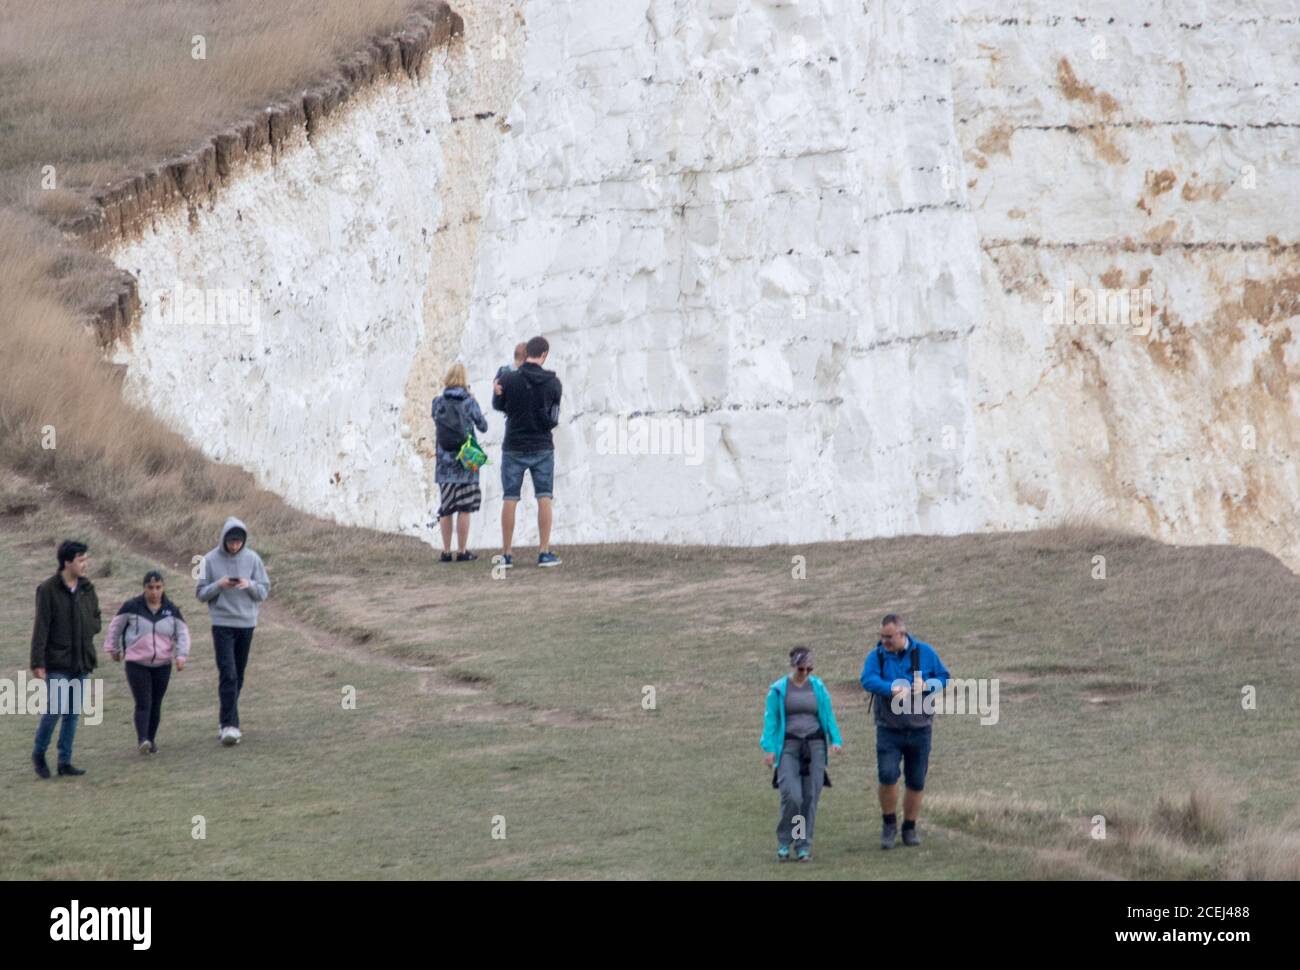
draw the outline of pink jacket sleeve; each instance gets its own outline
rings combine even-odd
[[[127,620],[127,614],[118,613],[112,620],[107,633],[103,640],[102,650],[115,658],[124,651],[125,647],[121,641]]]

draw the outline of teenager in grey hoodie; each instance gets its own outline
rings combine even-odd
[[[270,582],[264,564],[256,552],[247,547],[247,528],[241,520],[232,516],[224,524],[218,545],[203,557],[196,588],[196,598],[208,606],[219,678],[220,724],[219,738],[224,746],[238,744],[241,739],[238,704],[261,602],[269,596]]]

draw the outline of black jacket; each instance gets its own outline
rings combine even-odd
[[[88,578],[79,579],[75,595],[68,588],[57,573],[37,587],[35,618],[31,644],[30,667],[65,672],[76,675],[87,675],[95,669],[98,662],[92,638],[101,630],[102,620],[96,591]]]
[[[532,452],[554,450],[551,430],[559,424],[559,409],[562,391],[561,383],[554,372],[543,369],[540,365],[526,362],[521,368],[500,378],[502,393],[493,395],[492,408],[506,413],[506,428],[502,452]]]

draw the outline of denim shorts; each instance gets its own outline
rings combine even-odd
[[[551,497],[553,493],[554,463],[554,450],[532,452],[503,452],[501,463],[501,477],[504,500],[519,500],[521,492],[525,470],[530,471],[535,498]]]
[[[892,785],[898,781],[900,773],[900,761],[904,762],[905,783],[907,788],[914,791],[923,791],[928,768],[928,760],[931,748],[932,728],[898,729],[877,725],[876,738],[879,784]]]

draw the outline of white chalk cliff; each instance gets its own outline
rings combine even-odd
[[[491,376],[521,338],[545,333],[566,391],[557,442],[556,544],[623,540],[754,544],[1031,527],[1082,514],[1174,541],[1256,543],[1300,564],[1296,525],[1300,285],[1295,232],[1300,27],[1291,5],[1118,4],[813,0],[476,0],[456,5],[466,36],[433,51],[419,81],[393,80],[347,106],[324,128],[244,173],[206,210],[168,214],[111,254],[140,284],[142,320],[114,357],[126,366],[126,388],[217,459],[242,465],[294,504],[346,523],[427,535],[435,507],[429,402],[448,363],[464,360],[489,419],[488,451],[498,458],[503,420],[487,408]],[[176,285],[256,293],[256,327],[199,327],[168,316]],[[607,433],[620,416],[687,422],[697,454],[632,454]],[[1098,324],[1077,307],[1116,291],[1146,295],[1147,318]],[[495,514],[478,517],[472,542],[483,548],[498,541]],[[494,513],[501,490],[495,464],[483,474],[485,508]],[[1068,293],[1064,319],[1045,311]]]

